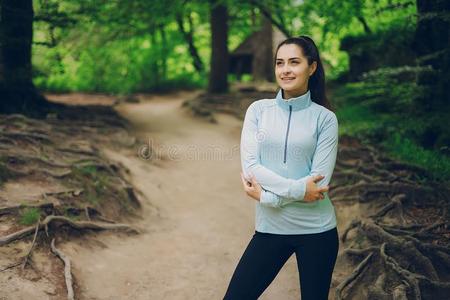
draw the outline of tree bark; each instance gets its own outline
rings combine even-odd
[[[193,63],[193,65],[196,71],[201,73],[204,69],[203,63],[198,53],[198,51],[194,43],[193,36],[193,22],[192,18],[189,12],[188,18],[190,27],[188,32],[184,25],[184,21],[182,15],[178,14],[176,18],[178,26],[188,46],[188,49],[192,59]]]
[[[364,30],[366,34],[371,34],[372,32],[372,31],[369,26],[367,22],[363,16],[358,16],[357,18],[359,22],[363,25]]]
[[[426,55],[449,47],[450,31],[449,27],[450,27],[449,21],[447,16],[450,12],[450,5],[448,1],[444,0],[417,0],[416,3],[419,19],[418,20],[414,44],[416,50],[419,55]]]
[[[228,91],[228,82],[227,78],[228,72],[228,60],[229,62],[228,53],[228,26],[227,22],[228,18],[228,12],[226,6],[213,0],[211,3],[210,22],[211,26],[211,49],[212,47],[209,81],[208,91],[211,93],[222,93]]]
[[[165,29],[163,24],[159,26],[159,31],[161,38],[161,56],[160,54],[161,62],[161,76],[163,80],[166,80],[167,76],[167,57],[168,53],[167,40]]]
[[[26,112],[33,115],[38,115],[45,110],[46,104],[45,98],[38,93],[32,81],[32,66],[31,62],[33,30],[33,11],[32,0],[1,0],[0,25],[0,94],[1,98],[0,105],[0,112],[5,113]]]
[[[262,27],[257,37],[258,41],[255,43],[254,52],[252,63],[252,72],[253,80],[258,81],[264,80],[269,81],[273,81],[274,77],[273,60],[273,33],[272,24],[270,20],[262,14]]]
[[[413,46],[419,58],[419,65],[431,65],[433,70],[419,73],[417,77],[417,84],[425,88],[426,92],[424,97],[418,97],[416,102],[419,109],[436,110],[440,110],[449,105],[450,93],[449,87],[450,83],[450,23],[448,16],[450,13],[450,2],[443,0],[417,0],[418,21],[414,39]]]

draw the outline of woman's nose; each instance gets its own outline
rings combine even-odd
[[[290,73],[291,71],[288,67],[284,67],[282,71],[282,74],[285,75],[291,74]]]
[[[286,64],[282,67],[282,74],[289,74],[291,70],[290,71],[290,67]]]

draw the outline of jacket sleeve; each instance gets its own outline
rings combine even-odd
[[[250,179],[251,174],[255,175],[256,180],[262,187],[262,188],[282,197],[292,198],[300,200],[304,197],[306,190],[306,183],[308,176],[302,178],[297,180],[286,178],[261,165],[260,161],[258,135],[258,109],[259,111],[258,102],[253,102],[246,111],[242,130],[240,148],[241,162],[243,173],[245,178]]]
[[[314,176],[320,174],[326,176],[320,181],[316,183],[319,188],[329,184],[333,173],[336,161],[338,145],[338,122],[334,113],[331,113],[329,117],[325,121],[321,127],[318,135],[318,139],[315,151],[313,157],[311,170],[309,176]],[[275,207],[281,207],[289,203],[302,200],[304,198],[287,197],[278,194],[270,190],[263,189],[261,196],[260,203],[264,205]],[[325,198],[328,197],[328,192],[324,193]]]

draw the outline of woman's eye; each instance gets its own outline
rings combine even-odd
[[[280,66],[284,63],[280,62],[277,62],[276,65],[278,66]]]
[[[290,63],[294,65],[296,65],[300,63],[298,61],[294,61]]]

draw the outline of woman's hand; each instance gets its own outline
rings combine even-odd
[[[323,194],[324,192],[328,192],[329,188],[329,186],[321,187],[317,187],[316,182],[317,182],[321,180],[326,176],[320,175],[316,175],[307,181],[306,187],[306,191],[304,199],[307,202],[311,202],[319,200],[324,199],[324,195]]]
[[[241,174],[241,178],[244,189],[247,195],[254,199],[258,201],[260,201],[261,193],[262,189],[259,183],[256,182],[256,178],[252,175],[251,177],[251,181],[247,181],[244,177],[242,171]]]
[[[305,202],[312,202],[324,199],[323,193],[329,191],[329,186],[321,187],[317,187],[316,183],[326,177],[322,175],[316,175],[307,181],[306,187],[306,191],[304,199]],[[260,201],[261,194],[262,188],[253,175],[251,177],[251,181],[246,180],[241,171],[241,178],[244,189],[247,195],[256,200]]]

